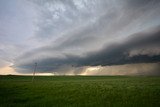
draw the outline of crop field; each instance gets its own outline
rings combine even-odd
[[[36,76],[34,82],[31,82],[32,78],[31,76],[0,76],[0,107],[160,107],[160,77],[148,76]]]

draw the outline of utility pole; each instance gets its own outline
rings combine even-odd
[[[37,67],[37,63],[35,63],[34,69],[33,73],[32,82],[34,81],[35,74]]]

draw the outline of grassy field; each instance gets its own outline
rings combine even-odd
[[[130,76],[39,76],[35,77],[35,80],[32,84],[31,79],[33,77],[27,76],[0,76],[0,107],[160,107],[160,77]]]

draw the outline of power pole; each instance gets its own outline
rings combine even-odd
[[[34,81],[35,74],[37,67],[37,63],[35,63],[35,65],[33,73],[32,82]]]

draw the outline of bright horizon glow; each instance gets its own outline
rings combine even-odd
[[[85,75],[83,76],[88,75],[155,75],[160,71],[158,71],[160,67],[159,66],[160,63],[141,63],[137,64],[128,64],[122,65],[106,66],[93,66],[95,67],[89,66],[85,67],[81,69],[80,68],[80,72],[79,74],[75,74],[75,72],[76,68],[70,69],[69,71],[65,71],[68,73],[64,73],[58,74],[54,72],[50,73],[39,73],[37,70],[35,75],[39,76],[43,76],[44,74],[44,76],[65,75]],[[33,73],[29,73],[23,74],[15,72],[15,70],[11,67],[7,66],[0,69],[0,75],[10,75],[8,74],[15,75],[33,75]]]
[[[15,75],[20,75],[20,73],[14,72],[16,71],[12,68],[13,67],[7,66],[0,68],[0,75],[10,75],[8,74]]]

